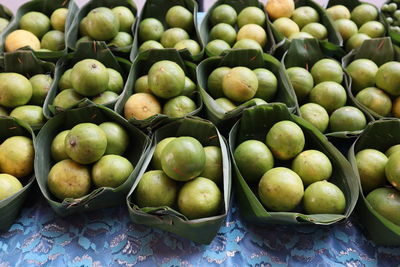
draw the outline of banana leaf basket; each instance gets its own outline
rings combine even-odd
[[[357,202],[358,194],[357,180],[349,163],[346,159],[326,138],[322,133],[313,126],[301,118],[290,113],[284,104],[280,103],[257,106],[245,110],[241,119],[233,127],[229,135],[229,144],[233,167],[235,171],[235,179],[236,195],[238,199],[239,210],[242,217],[249,222],[263,225],[268,224],[306,224],[329,225],[345,220],[350,216]],[[346,207],[344,215],[332,214],[320,214],[310,215],[304,214],[301,209],[291,212],[270,212],[263,206],[257,196],[257,185],[248,184],[240,172],[233,157],[234,150],[238,145],[247,140],[257,140],[265,142],[265,137],[270,128],[276,123],[283,120],[288,120],[296,123],[304,132],[306,143],[304,149],[315,149],[321,151],[331,160],[333,172],[329,181],[338,186],[344,193],[346,200]],[[278,161],[275,166],[284,166],[288,162]]]
[[[0,5],[0,17],[3,18],[4,18],[10,21],[13,17],[13,15],[12,11],[8,9],[5,5]]]
[[[182,55],[175,49],[153,49],[140,53],[133,63],[129,72],[129,76],[126,83],[122,94],[115,106],[115,111],[120,114],[124,114],[124,106],[130,96],[134,94],[134,85],[136,80],[142,76],[147,74],[152,65],[157,62],[163,60],[169,60],[178,64],[184,71],[186,76],[192,80],[197,85],[196,69],[196,65],[188,61],[184,60]],[[144,120],[140,120],[133,118],[129,119],[129,122],[141,129],[150,132],[159,127],[178,118],[169,117],[163,114],[157,114]],[[190,116],[196,115],[201,111],[203,104],[197,89],[191,97],[196,102],[197,109],[186,115]]]
[[[5,51],[5,41],[8,34],[19,28],[19,22],[22,16],[28,12],[33,11],[42,12],[50,18],[51,14],[58,8],[68,8],[68,14],[67,19],[65,24],[65,28],[64,32],[67,33],[78,9],[78,7],[74,0],[35,0],[24,3],[18,10],[15,15],[6,28],[0,35],[0,55]],[[61,57],[67,53],[67,44],[64,49],[60,51],[34,51],[35,55],[39,58],[45,60],[55,62]]]
[[[57,114],[65,111],[65,109],[53,105],[54,100],[59,92],[58,85],[61,77],[65,71],[74,66],[78,62],[85,59],[95,59],[99,61],[108,68],[112,68],[120,73],[126,82],[131,64],[128,60],[119,57],[115,57],[113,53],[109,49],[104,42],[88,42],[80,43],[76,51],[64,56],[57,62],[53,82],[45,101],[44,106],[44,114],[46,118],[50,118]],[[72,109],[90,104],[91,102],[88,98],[84,98],[77,104],[67,109]],[[105,104],[105,107],[114,108],[118,98],[117,99]],[[118,96],[121,97],[122,93]]]
[[[36,57],[34,53],[30,50],[17,50],[19,51],[5,53],[3,57],[0,58],[0,66],[2,66],[1,72],[13,72],[18,73],[24,76],[28,79],[37,74],[47,74],[54,78],[55,67],[54,63],[41,60]],[[31,125],[32,129],[35,131],[39,130],[44,124],[38,124],[36,125]]]
[[[367,59],[371,60],[376,63],[378,67],[390,61],[398,61],[400,57],[399,56],[399,52],[392,43],[392,41],[388,36],[383,38],[376,38],[364,41],[360,48],[352,51],[342,59],[343,68],[347,68],[348,65],[353,61],[359,59]],[[355,98],[351,89],[351,82],[350,84],[348,92],[357,104],[365,110],[372,116],[376,119],[380,119],[384,117],[380,115],[367,107],[361,103]],[[392,115],[387,116],[391,117]]]
[[[332,21],[327,14],[325,9],[319,4],[312,0],[295,0],[295,8],[306,6],[312,7],[316,10],[320,17],[320,23],[324,25],[328,32],[328,38],[325,40],[319,41],[324,48],[332,53],[342,54],[342,57],[345,53],[341,47],[343,44],[343,40],[340,34],[336,29]],[[276,30],[275,26],[273,25],[272,21],[268,20],[276,42],[277,43],[276,54],[277,57],[281,57],[287,51],[289,47],[291,42],[282,34]]]
[[[0,231],[5,231],[11,226],[18,215],[21,208],[35,180],[35,176],[33,172],[32,175],[21,180],[23,187],[20,191],[13,195],[5,199],[0,201]],[[35,141],[35,136],[32,130],[29,125],[23,122],[11,117],[4,116],[0,116],[0,144],[6,139],[13,136],[25,136],[31,138],[34,143]]]
[[[82,6],[76,14],[66,35],[66,39],[67,47],[73,51],[77,50],[77,42],[79,38],[79,28],[81,20],[93,9],[100,7],[106,7],[111,9],[118,6],[124,6],[130,9],[135,17],[135,21],[132,26],[130,34],[131,34],[133,39],[135,35],[136,24],[138,20],[137,17],[137,8],[135,2],[132,0],[89,0],[86,4]],[[132,44],[124,47],[118,47],[111,45],[107,45],[111,50],[112,52],[121,57],[128,58],[132,48]]]
[[[186,49],[179,51],[185,61],[186,60],[195,62],[199,62],[203,57],[204,44],[198,29],[198,23],[197,19],[198,7],[197,1],[193,0],[171,0],[167,1],[161,0],[147,0],[144,5],[142,9],[140,14],[140,18],[137,24],[133,46],[130,57],[130,60],[133,62],[138,55],[138,51],[141,43],[139,36],[139,25],[142,20],[149,18],[154,18],[160,21],[163,25],[164,29],[168,29],[165,17],[168,10],[172,7],[177,5],[185,7],[188,10],[193,14],[193,18],[194,28],[192,32],[193,33],[189,33],[190,39],[194,40],[199,44],[201,48],[201,52],[197,55],[193,55]]]
[[[250,50],[240,49],[238,50],[229,50],[224,55],[217,57],[212,57],[205,60],[200,63],[197,69],[198,83],[201,96],[205,106],[208,119],[210,120],[222,130],[223,128],[230,129],[239,117],[245,108],[256,105],[256,101],[250,100],[242,104],[235,109],[229,112],[225,112],[209,94],[207,88],[207,83],[210,73],[215,69],[223,66],[232,67],[243,66],[251,69],[262,68],[266,68],[275,74],[278,82],[278,89],[275,97],[273,101],[285,103],[291,112],[297,112],[298,107],[294,91],[284,68],[278,60],[272,56],[256,50]]]
[[[143,224],[165,230],[199,243],[208,244],[213,240],[226,217],[229,208],[231,193],[231,169],[228,149],[223,137],[220,134],[215,126],[210,122],[202,119],[191,117],[187,117],[170,123],[158,129],[153,136],[151,148],[139,173],[136,180],[128,194],[127,201],[130,217],[134,223]],[[157,143],[168,137],[178,137],[180,136],[190,136],[195,138],[202,143],[203,146],[220,146],[222,153],[223,182],[220,188],[223,194],[223,205],[219,214],[212,217],[190,220],[174,209],[167,207],[139,208],[136,204],[133,194],[143,174],[149,170],[149,164],[152,158]]]
[[[210,41],[210,32],[213,26],[210,20],[211,15],[214,9],[220,5],[225,4],[229,5],[234,8],[238,15],[244,8],[252,6],[258,7],[262,10],[264,10],[263,4],[257,0],[218,0],[208,9],[200,26],[200,33],[202,38],[205,45]],[[263,51],[272,55],[274,51],[276,45],[275,40],[273,34],[271,30],[271,25],[266,21],[263,27],[267,35],[267,43],[265,47],[263,47]],[[210,56],[212,55],[207,55],[207,51],[205,51],[206,56]]]
[[[315,63],[320,60],[327,57],[325,51],[319,42],[315,39],[307,39],[303,40],[293,40],[290,45],[289,49],[282,59],[282,63],[286,69],[293,67],[301,67],[310,70]],[[359,108],[364,114],[368,122],[374,120],[374,119],[365,108],[359,105],[359,103],[351,93],[350,87],[351,79],[344,70],[344,77],[342,85],[346,90],[347,94],[347,101],[346,105],[350,105]],[[362,129],[361,131],[353,131],[331,132],[328,131],[325,135],[330,137],[341,138],[353,138],[361,133]],[[299,103],[300,106],[305,103]]]
[[[357,177],[357,181],[360,194],[357,207],[358,213],[361,219],[360,221],[366,228],[370,238],[378,245],[389,245],[400,246],[400,226],[395,224],[382,216],[368,203],[362,189],[355,155],[360,151],[364,149],[376,149],[384,153],[389,147],[400,143],[400,138],[399,134],[400,128],[400,120],[396,119],[386,119],[370,123],[364,131],[354,143],[348,153],[348,158]]]
[[[35,172],[40,189],[43,195],[54,211],[61,216],[66,216],[75,213],[81,213],[123,204],[130,189],[142,167],[145,158],[148,153],[150,145],[150,138],[113,111],[103,106],[93,104],[80,108],[66,111],[57,115],[48,121],[37,136],[36,145],[38,149],[35,156]],[[104,187],[94,189],[87,195],[78,199],[67,198],[62,201],[58,200],[52,195],[47,186],[48,175],[51,168],[55,163],[51,156],[51,143],[55,136],[60,132],[71,128],[80,123],[90,123],[99,124],[104,122],[114,122],[124,127],[128,132],[130,144],[124,156],[133,164],[134,170],[123,184],[116,188]]]

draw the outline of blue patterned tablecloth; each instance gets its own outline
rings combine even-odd
[[[257,227],[245,224],[239,217],[237,209],[233,206],[225,224],[221,228],[217,236],[210,245],[199,245],[166,232],[141,225],[131,224],[126,207],[111,208],[83,215],[77,215],[62,219],[56,215],[37,191],[32,191],[36,197],[31,197],[15,223],[8,232],[0,233],[0,267],[18,266],[184,266],[323,266],[400,266],[400,247],[379,247],[367,240],[362,229],[354,216],[346,222],[331,227],[305,226],[279,226]]]

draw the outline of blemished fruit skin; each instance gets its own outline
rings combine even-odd
[[[393,188],[386,188],[382,187],[374,190],[367,195],[366,199],[373,209],[377,211],[381,215],[387,219],[395,224],[400,226],[400,215],[398,211],[400,208],[400,195],[399,191]]]
[[[288,160],[293,158],[303,150],[305,143],[305,139],[304,134],[301,128],[295,123],[291,121],[284,120],[274,124],[271,128],[267,134],[266,139],[266,143],[272,152],[275,158],[282,160]]]
[[[202,177],[198,177],[184,184],[179,193],[178,198],[178,206],[181,213],[191,220],[194,219],[203,218],[213,216],[218,214],[218,212],[222,207],[223,200],[221,191],[218,187],[212,180]]]
[[[384,185],[386,181],[385,171],[385,167],[388,161],[388,157],[380,151],[373,149],[366,149],[359,151],[356,155],[356,161],[361,183],[364,192],[369,192],[372,190]]]
[[[185,82],[185,73],[181,67],[176,63],[172,61],[166,60],[162,60],[152,65],[148,73],[148,84],[153,94],[159,97],[167,99],[177,96],[181,94],[184,88]]]
[[[188,97],[184,96],[180,95],[182,96],[178,96],[171,99],[166,102],[163,108],[163,114],[164,114],[172,118],[179,118],[183,117],[188,114],[195,111],[197,107],[194,101]]]
[[[316,182],[308,186],[304,193],[303,203],[305,211],[309,214],[343,214],[345,210],[346,204],[346,200],[344,195],[340,188],[334,184],[325,180]]]
[[[325,109],[321,106],[317,104],[313,103],[307,103],[300,107],[300,113],[302,118],[309,122],[322,132],[325,132],[329,125],[329,115]]]
[[[398,190],[400,190],[400,153],[395,153],[390,156],[388,161],[385,167],[385,170],[386,178],[392,186]]]
[[[89,167],[77,163],[70,159],[66,159],[55,164],[50,170],[48,175],[48,179],[47,184],[50,191],[57,199],[62,200],[66,198],[79,198],[84,196],[90,192],[91,182]]]
[[[22,75],[17,73],[0,73],[0,105],[4,107],[11,108],[27,104],[30,100],[32,96],[33,92],[32,86],[28,79]]]
[[[51,147],[51,154],[53,159],[57,162],[69,158],[65,150],[65,139],[67,135],[69,132],[69,130],[65,130],[56,135],[52,142]]]
[[[364,88],[371,87],[375,86],[375,77],[379,69],[377,65],[372,60],[364,59],[358,59],[349,64],[346,70],[350,75],[352,79],[352,84],[351,89],[356,92],[363,90]]]
[[[108,8],[103,7],[99,7],[92,10],[88,13],[87,18],[87,32],[90,37],[96,40],[102,41],[106,41],[112,39],[118,34],[120,25],[118,17]]]
[[[11,175],[3,173],[0,173],[0,201],[1,201],[12,196],[22,189],[23,187],[20,181],[15,177]]]
[[[100,62],[94,59],[85,59],[75,64],[70,74],[71,83],[76,92],[84,96],[93,96],[97,95],[106,90],[107,90],[109,81],[109,74],[106,67]]]
[[[367,123],[365,115],[359,109],[352,106],[345,106],[336,110],[331,114],[330,119],[330,128],[332,132],[351,131],[358,131],[364,129]]]
[[[169,137],[160,141],[156,146],[151,163],[152,163],[152,167],[157,170],[162,170],[161,159],[162,152],[168,143],[175,139],[177,137]]]
[[[105,155],[98,161],[94,164],[92,170],[91,175],[94,185],[99,188],[102,187],[107,187],[116,188],[123,184],[129,177],[133,171],[134,167],[131,162],[127,159],[121,156],[117,155]]]
[[[163,171],[171,178],[177,181],[188,181],[196,177],[203,172],[205,165],[206,159],[204,149],[199,141],[192,137],[178,137],[167,144],[163,150],[161,154],[161,163]]]
[[[379,67],[378,71],[376,75],[376,83],[377,87],[385,91],[391,95],[395,96],[399,96],[400,94],[400,63],[398,62],[391,61],[386,63]]]
[[[99,125],[99,127],[103,130],[106,135],[107,141],[107,145],[105,153],[105,155],[113,154],[116,155],[123,155],[127,149],[129,144],[129,136],[127,131],[125,128],[114,122],[104,122]]]
[[[149,171],[143,174],[134,192],[134,196],[136,201],[141,208],[146,207],[164,207],[162,206],[174,207],[175,205],[178,194],[178,186],[177,182],[169,178],[163,171],[159,170],[152,170],[154,171]]]
[[[34,155],[35,153],[33,143],[31,139],[27,137],[23,136],[14,136],[6,139],[0,146],[0,169],[2,173],[6,173],[14,176],[19,179],[31,174],[33,171]]]
[[[326,155],[319,151],[315,150],[307,150],[302,152],[293,160],[292,165],[292,170],[298,174],[302,180],[304,185],[307,186],[313,183],[318,181],[327,180],[331,177],[332,173],[332,165],[329,159]]]
[[[147,93],[138,93],[131,95],[125,104],[124,109],[124,117],[128,120],[132,118],[139,120],[143,120],[155,115],[160,114],[162,110],[161,105],[157,98],[151,94]]]
[[[204,147],[205,157],[206,155],[206,161],[204,171],[198,176],[207,178],[218,184],[222,183],[223,177],[223,169],[222,156],[222,152],[220,148],[216,146],[206,146],[208,147]]]
[[[255,140],[247,140],[239,145],[234,152],[234,158],[238,168],[242,175],[245,180],[250,183],[254,183],[258,182],[264,174],[268,171],[273,168],[274,164],[274,159],[273,155],[268,147],[263,143],[259,141]]]
[[[99,160],[104,154],[106,150],[107,146],[107,137],[104,131],[100,127],[95,124],[91,123],[80,123],[72,128],[65,138],[65,147],[67,155],[73,160],[81,164],[88,164],[93,163]]]
[[[278,167],[270,170],[263,175],[259,183],[258,188],[258,194],[261,201],[264,206],[268,209],[272,211],[276,211],[280,212],[289,211],[293,210],[296,206],[300,204],[304,194],[304,187],[301,179],[296,173],[291,170],[287,168],[282,167]]]
[[[347,95],[345,90],[343,86],[335,82],[326,81],[328,82],[323,82],[317,85],[311,90],[309,98],[310,102],[318,104],[324,108],[325,108],[328,113],[331,113],[337,109],[344,106],[347,100]]]
[[[244,102],[249,100],[254,97],[257,91],[258,87],[258,80],[256,75],[253,71],[246,67],[235,67],[230,70],[222,79],[222,86],[224,95],[228,97],[231,100],[238,102]]]
[[[381,116],[388,116],[390,113],[392,109],[392,103],[391,99],[384,91],[374,87],[369,87],[362,90],[356,95],[356,99],[362,104],[368,108],[375,112]]]
[[[322,59],[315,63],[311,69],[311,73],[313,77],[314,81],[314,82],[317,86],[320,83],[327,81],[335,82],[340,84],[343,80],[343,76],[344,74],[342,68],[342,66],[336,61],[332,59]]]

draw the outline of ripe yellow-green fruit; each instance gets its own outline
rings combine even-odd
[[[258,81],[257,77],[253,71],[248,68],[244,67],[235,67],[230,70],[223,78],[222,82],[222,86],[224,94],[230,99],[234,101],[240,102],[244,102],[254,97],[257,91],[258,85]]]
[[[15,177],[11,175],[7,174],[0,174],[0,201],[12,196],[22,189],[23,187],[20,181]]]
[[[58,8],[60,9],[56,9],[52,14],[50,18],[51,24],[51,25],[55,31],[56,30],[64,32],[65,30],[65,25],[68,14],[68,9],[66,8]]]
[[[277,29],[276,30],[282,34],[287,38],[289,38],[292,34],[297,33],[301,30],[300,29],[298,25],[292,20],[288,18],[279,18],[273,22],[273,26]]]
[[[237,41],[239,41],[243,39],[251,39],[257,41],[262,47],[266,44],[267,40],[267,36],[265,30],[260,26],[256,24],[247,24],[240,29],[237,35]]]
[[[327,13],[330,18],[335,21],[341,19],[350,19],[351,15],[349,9],[343,5],[334,5],[326,10]]]
[[[14,136],[5,140],[0,146],[0,171],[14,176],[18,178],[22,178],[32,173],[33,171],[34,154],[35,154],[32,140],[30,138],[23,136]]]
[[[143,120],[155,115],[160,114],[162,111],[161,105],[156,97],[151,94],[145,93],[136,93],[129,98],[125,104],[124,109],[124,117],[129,120],[130,118],[134,118],[138,120]]]
[[[32,11],[25,13],[19,20],[19,25],[20,29],[29,31],[39,38],[42,38],[43,35],[50,30],[51,26],[51,23],[49,18],[44,14],[40,12]]]
[[[38,50],[41,48],[39,39],[32,33],[28,31],[24,30],[16,30],[7,35],[5,42],[5,49],[7,52],[11,52],[19,49],[23,47],[28,46],[32,48],[34,50]]]
[[[295,8],[294,1],[292,0],[268,0],[265,6],[265,11],[268,13],[269,17],[273,20],[284,17],[290,18],[292,15]]]

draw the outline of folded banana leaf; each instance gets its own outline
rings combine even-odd
[[[345,69],[352,61],[359,59],[367,59],[371,60],[376,63],[378,67],[389,61],[398,61],[400,58],[400,54],[396,50],[389,37],[382,38],[376,38],[364,41],[360,48],[352,51],[342,59],[342,64]],[[353,94],[352,90],[349,89],[349,93],[356,103],[370,114],[377,119],[384,118],[358,101]],[[351,89],[351,82],[349,88]],[[389,115],[390,118],[393,115]]]
[[[228,149],[226,143],[214,125],[210,122],[199,118],[187,117],[170,123],[158,129],[154,134],[151,148],[133,186],[128,195],[127,200],[128,207],[131,220],[135,223],[144,224],[165,230],[199,243],[208,244],[213,240],[226,217],[229,208],[231,193],[231,168]],[[168,137],[178,137],[181,136],[190,136],[195,138],[202,143],[203,146],[217,146],[221,148],[223,165],[223,184],[219,187],[223,193],[223,206],[219,215],[210,217],[192,220],[187,219],[182,213],[168,207],[140,208],[136,205],[133,194],[143,174],[147,171],[151,170],[149,164],[152,158],[157,143]]]
[[[253,107],[245,110],[242,117],[235,125],[232,129],[229,135],[229,143],[231,156],[236,175],[236,193],[241,214],[247,221],[262,224],[307,224],[305,223],[324,225],[329,225],[347,219],[352,212],[356,204],[358,196],[358,190],[356,178],[349,163],[343,155],[329,142],[325,136],[309,123],[301,118],[290,113],[286,106],[280,102],[271,104]],[[294,122],[301,127],[304,133],[306,142],[304,150],[309,149],[315,149],[324,153],[331,160],[333,172],[329,181],[338,186],[344,193],[346,200],[346,207],[344,215],[325,214],[306,215],[301,209],[293,212],[270,212],[262,205],[257,196],[257,184],[248,184],[245,179],[241,174],[235,162],[233,155],[235,149],[238,145],[247,140],[257,140],[265,142],[265,137],[272,126],[276,123],[283,120],[289,120]],[[288,162],[276,161],[275,166],[284,166]]]
[[[264,10],[263,4],[257,0],[218,0],[208,9],[200,26],[200,33],[203,40],[204,44],[207,44],[210,40],[210,32],[213,26],[210,20],[210,16],[215,8],[220,5],[225,4],[229,5],[234,8],[238,15],[240,11],[247,7],[252,6],[258,7],[262,10]],[[265,47],[263,47],[264,52],[272,55],[274,51],[275,45],[276,47],[274,36],[271,30],[271,25],[266,22],[263,27],[267,34],[267,43]],[[209,54],[205,56],[210,56]]]
[[[78,9],[78,7],[74,0],[32,0],[22,5],[17,11],[10,23],[6,28],[0,35],[0,53],[3,53],[5,49],[5,42],[7,35],[16,30],[19,29],[19,22],[22,16],[28,12],[33,11],[42,12],[50,18],[51,14],[58,8],[69,8],[68,16],[65,25],[65,32],[66,34],[73,20]],[[67,53],[67,45],[64,50],[60,51],[45,52],[43,51],[33,51],[38,58],[46,60],[55,62],[62,56]]]
[[[37,74],[48,74],[52,77],[54,77],[55,67],[54,63],[39,60],[31,50],[17,50],[19,51],[3,53],[5,54],[0,59],[1,72],[15,72],[20,74],[24,76],[29,79],[33,76]],[[44,124],[39,124],[37,125],[32,125],[31,128],[35,131],[39,130]]]
[[[274,73],[278,81],[278,89],[275,97],[274,102],[282,102],[286,104],[291,112],[296,112],[298,107],[296,97],[294,91],[284,68],[280,62],[274,57],[256,50],[238,49],[240,50],[229,50],[224,55],[217,57],[212,57],[201,62],[198,67],[197,70],[198,81],[200,93],[206,109],[208,119],[220,128],[230,129],[239,117],[245,108],[256,105],[256,101],[250,100],[237,107],[237,108],[229,112],[224,111],[207,92],[207,83],[210,73],[216,68],[224,66],[230,67],[243,66],[253,69],[260,68],[265,68]]]
[[[367,148],[376,149],[384,153],[390,146],[400,144],[400,135],[398,134],[400,130],[400,120],[396,119],[386,119],[370,123],[364,131],[358,138],[350,149],[348,155],[349,160],[357,177],[360,196],[357,210],[361,218],[360,222],[365,226],[369,234],[369,237],[378,245],[400,245],[400,226],[388,220],[378,213],[367,201],[362,189],[357,166],[355,155],[360,151]]]
[[[197,55],[193,55],[186,49],[179,51],[184,60],[199,62],[203,57],[204,48],[204,44],[198,29],[198,23],[197,19],[198,7],[197,1],[193,0],[147,0],[144,5],[142,9],[140,14],[140,18],[137,24],[133,46],[130,57],[130,60],[133,62],[138,54],[138,50],[141,44],[139,36],[139,26],[140,22],[147,18],[154,18],[160,21],[163,25],[165,30],[169,28],[166,22],[165,17],[168,10],[172,7],[178,5],[182,6],[192,12],[193,16],[194,29],[190,34],[190,39],[195,40],[199,44],[201,48],[201,52]]]
[[[3,18],[8,19],[6,20],[11,20],[13,16],[13,15],[12,11],[8,9],[5,5],[1,5],[0,3],[0,17]]]
[[[24,187],[20,191],[6,199],[0,201],[0,231],[6,231],[13,223],[15,219],[18,215],[21,208],[28,194],[31,187],[35,180],[35,175],[33,174],[29,177],[24,178],[21,182]],[[35,143],[35,136],[32,130],[29,125],[21,121],[11,117],[4,116],[0,116],[0,144],[6,139],[13,136],[25,136],[31,138]]]
[[[38,183],[43,195],[55,212],[61,216],[66,216],[74,213],[85,212],[123,204],[128,193],[139,172],[142,168],[143,163],[150,147],[150,139],[138,129],[129,123],[123,118],[111,110],[103,106],[91,104],[93,105],[66,111],[57,115],[48,121],[39,133],[36,140],[37,151],[35,157],[35,171]],[[129,177],[123,184],[116,188],[104,187],[94,189],[87,195],[78,199],[74,199],[68,198],[60,201],[52,195],[47,186],[48,175],[51,168],[55,163],[51,156],[51,143],[55,136],[60,132],[71,128],[80,123],[89,123],[100,124],[104,122],[116,122],[125,128],[128,132],[130,139],[129,147],[124,155],[134,166],[134,170]]]
[[[113,8],[117,6],[124,6],[130,9],[136,18],[135,22],[132,26],[132,30],[130,33],[134,39],[135,34],[136,24],[138,20],[137,17],[137,8],[135,2],[132,0],[89,0],[86,4],[82,6],[76,14],[66,35],[66,41],[68,49],[76,50],[77,48],[76,44],[78,39],[80,38],[79,30],[79,26],[82,19],[93,9],[100,7],[104,7]],[[111,45],[107,46],[112,50],[112,52],[122,57],[127,58],[132,49],[132,45],[127,46],[123,47],[116,47]]]
[[[95,59],[101,62],[108,68],[114,69],[120,73],[126,82],[131,64],[128,60],[118,57],[116,58],[104,42],[96,42],[86,42],[78,44],[77,50],[64,56],[58,61],[56,65],[53,83],[46,98],[43,109],[45,117],[48,119],[61,112],[66,110],[53,105],[54,98],[56,97],[59,92],[58,86],[60,78],[65,71],[74,66],[78,62],[85,59]],[[71,109],[84,106],[91,103],[90,99],[85,98],[69,109]],[[106,107],[113,108],[117,100],[105,104]]]
[[[186,76],[192,80],[197,85],[196,68],[196,64],[183,60],[183,56],[175,49],[153,49],[142,52],[138,55],[134,61],[129,72],[129,76],[127,80],[122,94],[115,106],[115,111],[120,114],[124,114],[124,106],[130,96],[134,94],[134,85],[136,80],[140,77],[147,74],[152,65],[157,62],[163,60],[169,60],[175,62],[184,70]],[[129,122],[143,130],[151,131],[160,126],[178,119],[176,118],[171,118],[163,114],[158,114],[143,120],[138,120],[134,118],[129,119]],[[196,103],[197,109],[186,115],[197,115],[201,110],[203,105],[202,100],[197,90],[192,97]]]
[[[282,63],[286,69],[293,67],[301,67],[310,70],[315,63],[320,60],[327,57],[325,51],[322,47],[320,42],[315,39],[305,39],[303,40],[293,40],[290,45],[289,49],[282,59]],[[343,81],[342,86],[346,89],[347,93],[347,101],[346,105],[354,106],[360,109],[364,114],[366,116],[367,122],[374,120],[373,116],[362,106],[359,103],[351,93],[350,84],[351,77],[345,72]],[[325,135],[331,137],[344,138],[352,138],[359,135],[363,131],[344,131],[342,132],[329,132]],[[305,103],[299,103],[300,106]]]
[[[328,32],[328,36],[327,40],[323,40],[319,41],[326,50],[330,50],[332,53],[336,53],[344,55],[345,53],[341,47],[343,44],[343,40],[340,34],[336,29],[332,21],[327,14],[325,9],[313,0],[295,0],[295,8],[304,6],[308,6],[314,8],[318,13],[320,17],[320,23],[324,25]],[[287,51],[291,43],[284,35],[277,31],[272,22],[268,18],[268,23],[269,23],[275,39],[276,44],[277,42],[276,54],[282,56],[286,50]]]

